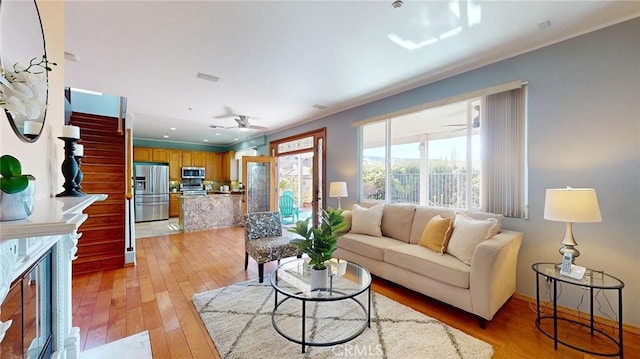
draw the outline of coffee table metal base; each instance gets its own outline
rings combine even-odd
[[[306,311],[306,303],[309,301],[320,304],[325,301],[317,301],[309,299],[301,299],[287,296],[279,302],[278,300],[278,290],[275,291],[275,302],[274,309],[272,312],[272,324],[275,330],[282,336],[288,340],[302,345],[302,353],[305,353],[306,346],[316,346],[320,347],[327,346],[331,346],[346,343],[358,337],[366,328],[370,328],[371,287],[367,288],[367,307],[356,298],[357,295],[339,299],[340,300],[352,300],[361,308],[365,316],[362,327],[346,338],[328,342],[308,342],[305,335],[306,331],[305,325]],[[291,299],[296,299],[302,301],[301,330],[301,339],[294,338],[284,333],[279,327],[276,321],[277,312],[280,305]],[[331,293],[345,294],[334,289]]]

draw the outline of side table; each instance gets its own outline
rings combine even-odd
[[[531,268],[536,272],[536,296],[537,310],[536,327],[545,335],[554,340],[554,349],[557,349],[559,343],[579,351],[591,354],[605,356],[618,356],[623,359],[623,331],[622,327],[623,323],[622,310],[622,290],[625,284],[620,280],[602,271],[587,269],[583,278],[579,280],[567,276],[561,275],[555,263],[534,263]],[[589,289],[590,322],[589,325],[569,318],[559,318],[557,314],[557,292],[558,282]],[[558,321],[563,321],[590,328],[590,333],[592,336],[597,333],[607,338],[617,346],[618,351],[613,353],[605,353],[592,351],[587,349],[578,347],[558,338]],[[594,327],[594,313],[593,309],[594,295],[594,290],[612,290],[617,292],[618,298],[618,337],[617,339],[600,329]],[[540,281],[541,277],[552,285],[553,305],[553,315],[541,315],[540,308]],[[541,326],[542,320],[553,320],[553,333],[546,332]]]

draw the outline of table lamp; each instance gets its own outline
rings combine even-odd
[[[329,197],[336,198],[337,196],[338,200],[338,205],[337,209],[341,209],[340,198],[343,197],[348,197],[348,194],[346,182],[331,182],[330,185],[329,193]]]
[[[577,244],[574,238],[572,230],[572,224],[576,222],[601,222],[602,220],[595,189],[591,188],[574,188],[569,187],[561,189],[547,189],[545,200],[544,218],[548,220],[566,222],[565,236],[562,241],[563,246],[559,251],[564,257],[565,253],[572,255],[572,264],[581,253],[575,247]]]

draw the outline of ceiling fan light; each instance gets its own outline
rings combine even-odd
[[[239,131],[245,132],[250,131],[250,129],[246,127],[239,127]]]

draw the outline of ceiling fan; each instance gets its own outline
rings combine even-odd
[[[233,119],[237,122],[237,126],[232,126],[228,127],[217,125],[211,125],[210,128],[231,129],[237,129],[241,131],[247,131],[252,130],[265,131],[269,129],[267,127],[252,125],[249,122],[249,117],[244,115],[239,115]]]
[[[480,107],[481,106],[478,105],[474,106],[474,110],[478,112],[474,118],[472,120],[472,128],[479,128],[480,126],[480,121],[479,114]],[[449,124],[443,126],[448,127],[463,127],[461,128],[453,131],[451,132],[456,132],[466,130],[467,125],[465,124]]]

